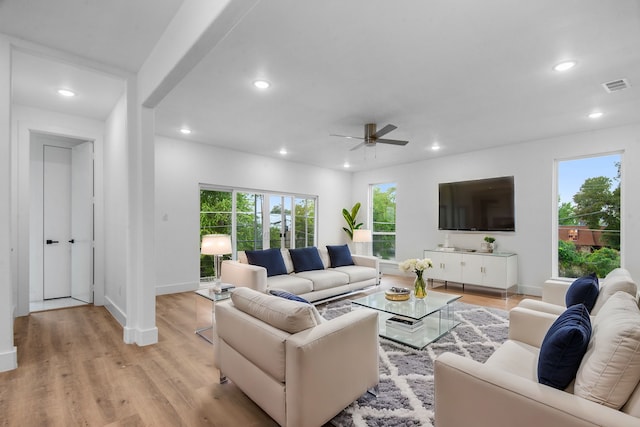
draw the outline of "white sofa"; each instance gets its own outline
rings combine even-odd
[[[220,371],[222,383],[226,376],[281,426],[304,427],[316,427],[324,424],[368,390],[377,386],[379,378],[377,312],[369,310],[355,310],[331,320],[323,320],[313,305],[285,299],[246,288],[235,288],[229,301],[216,304],[215,314],[216,334],[214,345],[215,363]]]
[[[354,265],[331,268],[327,248],[317,248],[325,269],[295,273],[293,263],[288,249],[281,250],[287,273],[268,277],[267,271],[264,267],[248,264],[246,254],[242,251],[238,251],[238,261],[228,260],[223,261],[221,271],[221,282],[230,283],[237,287],[248,287],[263,292],[273,289],[283,290],[299,296],[311,302],[317,302],[379,284],[379,261],[377,257],[351,254]]]
[[[640,426],[640,311],[635,291],[628,292],[619,290],[609,295],[605,288],[614,283],[613,276],[629,279],[628,272],[620,270],[604,280],[603,299],[597,313],[591,317],[592,333],[586,353],[582,359],[575,380],[563,391],[538,382],[538,358],[542,343],[549,328],[558,317],[557,311],[563,312],[564,308],[547,300],[540,305],[518,306],[511,310],[508,340],[483,364],[452,353],[444,353],[436,359],[434,368],[435,384],[435,422],[438,427],[478,426],[495,427],[518,425],[522,427],[553,426],[597,426],[620,427]],[[557,298],[550,301],[563,302],[564,298]]]

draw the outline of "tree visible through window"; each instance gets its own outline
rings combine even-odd
[[[558,188],[559,192],[558,211],[558,276],[573,278],[595,272],[599,277],[603,277],[610,271],[620,266],[620,197],[620,175],[621,155],[609,155],[558,162]]]
[[[371,185],[371,198],[372,204],[371,208],[372,216],[372,228],[373,244],[372,242],[373,255],[385,259],[395,259],[396,237],[396,184],[393,183]]]

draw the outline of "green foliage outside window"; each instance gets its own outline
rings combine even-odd
[[[373,255],[385,259],[395,259],[396,247],[396,188],[395,184],[382,184],[372,186],[372,198],[373,202],[372,206],[373,216],[372,228],[373,240]]]
[[[578,248],[574,242],[559,240],[558,245],[558,258],[559,276],[574,278],[595,272],[599,277],[603,277],[612,270],[620,266],[620,162],[615,162],[619,172],[615,179],[603,176],[587,178],[573,197],[573,202],[559,203],[558,216],[558,223],[562,226],[586,226],[585,232],[598,232],[601,247],[584,246]],[[619,182],[612,190],[615,181]]]

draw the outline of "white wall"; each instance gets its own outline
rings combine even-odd
[[[354,173],[352,185],[353,201],[366,202],[369,183],[397,182],[397,260],[422,256],[423,249],[431,249],[444,242],[445,233],[449,234],[450,245],[477,249],[486,233],[447,232],[438,230],[438,182],[444,182],[514,175],[515,182],[516,232],[490,233],[496,237],[499,251],[518,253],[520,291],[529,294],[540,295],[542,283],[552,276],[552,261],[555,255],[551,249],[554,237],[553,222],[556,196],[554,160],[619,151],[623,151],[622,206],[623,223],[622,238],[623,266],[629,269],[634,277],[640,277],[640,265],[634,262],[640,254],[640,225],[637,218],[640,207],[640,196],[628,187],[640,181],[640,168],[635,167],[640,160],[640,125],[628,126],[535,141],[458,155],[449,156],[376,170]]]
[[[158,294],[196,289],[199,279],[199,183],[223,186],[318,196],[318,246],[346,243],[343,228],[342,208],[350,206],[351,196],[349,191],[351,180],[350,173],[325,169],[223,149],[204,144],[188,142],[161,137],[156,137],[156,240],[157,290]]]
[[[127,121],[126,96],[122,96],[107,119],[105,125],[104,152],[104,230],[105,251],[104,286],[105,306],[120,323],[124,325],[126,320],[126,288],[127,252],[126,248],[128,220],[128,176],[127,167],[128,163],[127,144]]]

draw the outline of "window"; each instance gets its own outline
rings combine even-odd
[[[270,248],[282,248],[314,246],[316,233],[316,212],[317,198],[310,196],[274,194],[230,189],[218,189],[202,185],[200,192],[200,237],[206,234],[230,234],[235,251],[256,250]],[[200,278],[207,278],[215,275],[213,257],[201,255]],[[231,258],[230,254],[225,259]]]
[[[232,228],[232,192],[201,189],[200,192],[200,241],[202,241],[202,236],[208,234],[231,234]],[[200,255],[200,278],[209,278],[215,276],[214,257],[209,255]]]
[[[387,183],[385,184],[375,184],[370,186],[370,193],[372,220],[372,233],[373,241],[372,245],[373,255],[385,259],[395,259],[396,235],[396,183]]]
[[[608,272],[620,266],[621,194],[620,190],[621,166],[621,154],[615,154],[586,158],[558,161],[558,183],[557,236],[558,242],[557,273],[559,277],[575,278],[594,272],[600,277],[604,277]]]

